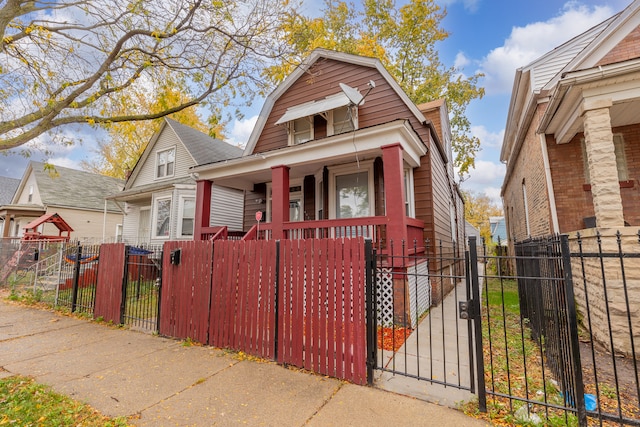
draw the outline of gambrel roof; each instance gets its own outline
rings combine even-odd
[[[384,79],[421,123],[427,122],[423,114],[419,109],[410,99],[390,73],[385,68],[377,58],[367,57],[340,52],[317,48],[290,74],[278,86],[266,99],[255,126],[251,134],[244,151],[245,156],[252,154],[258,140],[270,115],[276,101],[299,79],[305,76],[312,65],[322,58],[329,59],[376,69]]]

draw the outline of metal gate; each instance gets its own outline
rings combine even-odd
[[[375,292],[372,311],[376,315],[368,322],[377,335],[377,348],[374,365],[381,372],[376,382],[378,386],[390,390],[452,403],[470,398],[479,386],[484,388],[482,364],[477,361],[476,352],[482,345],[481,340],[475,340],[473,336],[480,336],[479,301],[479,290],[477,266],[469,262],[470,257],[456,244],[445,245],[441,243],[435,248],[436,254],[421,253],[416,243],[411,247],[395,247],[393,243],[384,250],[378,250],[375,256]]]
[[[59,255],[53,257],[60,258],[58,262],[58,272],[54,271],[54,277],[49,277],[45,280],[53,280],[53,284],[57,282],[55,302],[56,306],[65,307],[72,312],[78,312],[92,315],[94,311],[98,270],[99,245],[84,245],[78,244],[64,244]]]
[[[160,316],[160,295],[162,276],[162,266],[163,248],[159,245],[154,246],[149,245],[136,247],[130,246],[125,246],[125,263],[124,267],[120,323],[128,325],[133,328],[153,332],[157,332],[159,328]]]

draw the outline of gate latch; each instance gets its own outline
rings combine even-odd
[[[475,318],[475,314],[473,306],[473,300],[469,300],[467,301],[459,301],[459,318],[465,320],[470,320]]]

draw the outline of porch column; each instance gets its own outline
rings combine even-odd
[[[402,243],[407,241],[407,224],[405,208],[405,198],[404,169],[402,152],[403,150],[399,143],[381,146],[383,160],[384,186],[387,223],[387,238],[394,241],[394,255],[402,256]]]
[[[196,197],[195,201],[196,207],[195,213],[194,236],[194,240],[202,240],[202,231],[204,227],[209,227],[210,221],[211,200],[212,186],[212,181],[206,180],[200,180],[196,182]]]
[[[591,187],[597,227],[609,228],[624,227],[624,220],[622,203],[617,171],[616,158],[609,109],[612,105],[612,100],[593,100],[583,100],[582,111],[585,141]]]
[[[284,232],[283,223],[290,221],[289,196],[289,167],[284,165],[281,165],[272,167],[272,207],[271,211],[272,231],[272,235],[273,239],[282,239],[286,237]]]

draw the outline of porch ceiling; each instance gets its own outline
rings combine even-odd
[[[276,166],[285,165],[290,168],[289,175],[291,179],[299,178],[316,173],[324,167],[366,160],[383,155],[380,147],[394,143],[400,143],[403,148],[404,160],[413,167],[420,165],[420,157],[426,154],[428,149],[406,120],[399,120],[393,122],[330,137],[280,149],[217,163],[194,167],[193,171],[198,174],[199,180],[211,180],[217,185],[240,189],[251,190],[254,184],[271,181],[271,169]]]
[[[640,63],[638,69],[625,74],[608,76],[603,72],[599,79],[595,79],[584,72],[585,76],[567,76],[567,80],[552,96],[540,127],[537,131],[555,135],[557,144],[569,143],[576,134],[583,132],[583,125],[582,114],[584,101],[611,100],[610,114],[612,128],[640,123],[637,112],[640,108]]]

